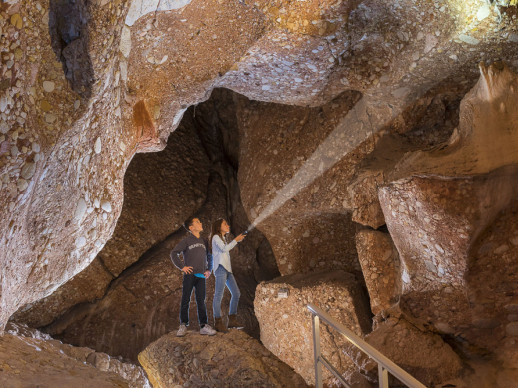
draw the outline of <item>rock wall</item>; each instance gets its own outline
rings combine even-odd
[[[1,6],[4,58],[2,66],[1,135],[2,193],[0,199],[2,214],[2,273],[1,324],[19,307],[49,295],[92,261],[111,236],[123,205],[123,175],[135,152],[164,149],[169,133],[176,128],[187,107],[207,98],[213,86],[228,87],[256,100],[315,106],[325,104],[343,92],[353,90],[363,93],[371,110],[370,132],[379,131],[378,122],[396,117],[404,101],[411,101],[437,85],[470,84],[476,75],[470,70],[473,58],[491,60],[505,52],[509,61],[517,60],[514,45],[516,33],[511,6],[500,20],[481,4],[450,1],[439,7],[429,3],[364,1],[342,4],[309,2],[288,7],[272,2],[255,3],[204,1],[154,3],[146,1],[77,2],[12,0]],[[352,134],[360,127],[352,125]]]
[[[163,240],[180,226],[188,216],[199,210],[207,195],[206,188],[208,180],[209,160],[194,127],[184,123],[170,136],[168,148],[159,153],[137,154],[125,175],[124,182],[125,192],[124,205],[112,237],[89,266],[57,290],[50,296],[32,305],[26,305],[13,317],[13,321],[24,322],[34,327],[46,326],[76,304],[93,301],[103,297],[111,281],[119,276],[121,272],[139,259],[150,247]],[[96,231],[92,230],[92,236],[96,236]]]
[[[212,222],[219,217],[227,218],[235,231],[245,230],[249,223],[240,201],[238,187],[235,181],[236,145],[239,141],[235,124],[232,94],[227,91],[217,91],[212,99],[188,111],[180,127],[171,137],[169,145],[163,152],[136,156],[126,175],[124,207],[113,237],[96,259],[111,276],[106,279],[88,268],[62,287],[51,296],[19,311],[11,320],[45,327],[46,331],[67,342],[135,360],[138,353],[150,343],[178,326],[182,275],[171,263],[168,252],[185,236],[185,230],[180,226],[189,214],[195,214],[203,221],[206,238]],[[268,242],[259,231],[253,231],[247,238],[247,244],[241,244],[232,251],[233,268],[242,292],[239,308],[239,319],[250,334],[259,337],[258,326],[253,310],[253,301],[256,283],[279,274]],[[207,309],[212,318],[212,297],[214,293],[214,277],[207,284]],[[190,313],[192,326],[197,329],[196,308],[194,301]],[[93,294],[90,283],[98,284],[100,295]],[[228,291],[223,302],[223,312],[228,312]],[[146,251],[140,256],[141,247],[147,247]],[[156,243],[151,238],[164,238]]]
[[[172,319],[157,308],[160,298],[178,298],[170,286],[179,280],[166,269],[165,251],[181,236],[174,233],[183,214],[195,212],[207,222],[219,213],[229,217],[236,232],[252,225],[258,228],[236,260],[243,269],[237,280],[246,285],[243,300],[247,329],[258,329],[251,310],[256,282],[280,274],[290,276],[318,270],[351,272],[362,286],[362,272],[381,331],[384,320],[398,314],[422,329],[424,342],[428,331],[439,331],[464,351],[474,344],[478,353],[490,354],[506,343],[503,352],[513,360],[514,301],[503,298],[515,293],[512,280],[501,288],[491,282],[497,296],[509,303],[490,311],[472,281],[490,253],[472,250],[514,210],[516,170],[516,75],[503,65],[481,66],[482,78],[463,101],[457,126],[456,103],[479,77],[473,63],[503,58],[514,67],[518,66],[516,2],[443,1],[432,2],[360,0],[347,2],[210,1],[102,0],[95,1],[41,0],[10,0],[0,5],[1,48],[0,94],[0,330],[15,311],[24,306],[19,316],[35,325],[45,324],[72,342],[90,331],[97,346],[107,346],[103,333],[114,340],[111,350],[135,357],[138,348],[123,348],[124,337],[110,334],[118,326],[127,334],[139,333],[139,348],[171,329]],[[164,186],[190,204],[180,211],[150,217],[145,210],[168,207],[158,201],[145,204],[151,196],[165,197],[159,187],[130,197],[133,179],[144,185],[178,176],[156,171],[161,163],[147,156],[157,175],[124,175],[136,153],[162,150],[185,114],[196,125],[199,141],[193,149],[186,147],[166,162],[174,164],[193,151],[208,168],[194,172],[193,178],[213,177],[202,192],[190,191],[194,184]],[[386,247],[394,244],[400,258],[378,270],[365,234],[354,223],[378,229],[386,223],[390,238],[376,234]],[[207,99],[215,87],[231,88],[244,96],[219,95],[221,116],[202,114],[197,118],[192,106]],[[30,306],[53,292],[88,266],[87,270],[47,300]],[[381,291],[374,275],[386,274],[389,290]],[[149,291],[145,274],[161,279]],[[213,129],[223,124],[236,130],[220,134]],[[510,261],[505,247],[491,254]],[[123,202],[131,203],[137,212],[124,213]],[[140,315],[147,308],[158,313],[153,317]],[[214,187],[215,198],[204,195]],[[236,110],[229,116],[222,106]],[[476,330],[487,330],[475,340]],[[218,142],[206,142],[214,133]]]

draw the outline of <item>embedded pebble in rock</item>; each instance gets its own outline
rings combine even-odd
[[[6,122],[2,121],[1,123],[0,121],[0,133],[5,134],[9,131],[9,127]],[[0,105],[0,109],[1,111],[1,107]]]
[[[483,20],[489,16],[490,16],[491,11],[489,5],[485,4],[479,9],[476,16],[479,21]]]
[[[481,42],[479,40],[471,36],[465,34],[461,34],[459,37],[460,40],[470,45],[477,45]]]
[[[45,121],[50,124],[54,123],[57,119],[57,116],[54,114],[47,113],[49,114],[45,114]]]
[[[112,210],[112,207],[110,202],[108,201],[102,201],[101,203],[101,207],[104,211],[109,212],[113,211]]]
[[[28,182],[24,179],[19,179],[17,183],[18,190],[20,191],[24,191],[26,190],[28,186]]]
[[[83,236],[76,238],[75,243],[77,248],[81,248],[85,246],[87,241],[85,237]]]
[[[82,220],[85,213],[87,209],[87,204],[84,198],[80,198],[77,204],[76,211],[75,209],[74,219],[78,221],[78,222]]]
[[[20,174],[24,179],[28,180],[32,178],[36,170],[36,166],[35,163],[26,163],[22,169]]]
[[[121,38],[120,43],[120,50],[122,54],[124,57],[128,57],[130,53],[131,49],[131,29],[126,26],[124,26],[122,30]]]
[[[55,87],[55,83],[52,81],[44,81],[43,83],[43,87],[44,91],[49,93],[54,91]]]
[[[95,153],[98,154],[101,152],[101,141],[100,137],[98,137],[95,142],[94,149]]]

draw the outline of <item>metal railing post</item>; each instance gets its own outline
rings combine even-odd
[[[387,388],[389,387],[388,376],[388,371],[380,364],[378,364],[378,374],[379,384],[379,388]]]
[[[313,313],[312,316],[313,342],[314,354],[315,380],[315,388],[322,388],[322,375],[320,363],[320,332],[319,325],[320,327],[319,317]]]

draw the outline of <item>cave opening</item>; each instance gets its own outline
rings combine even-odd
[[[88,347],[135,362],[138,354],[151,342],[177,328],[181,293],[181,274],[170,262],[169,251],[186,234],[182,224],[189,215],[197,215],[205,226],[203,236],[208,237],[211,222],[221,217],[228,219],[234,234],[244,231],[251,223],[241,198],[243,192],[250,208],[250,201],[265,202],[276,186],[281,186],[283,181],[278,180],[283,161],[266,164],[264,157],[283,157],[285,163],[291,162],[290,170],[284,172],[283,179],[288,179],[296,165],[302,163],[332,128],[343,110],[349,110],[358,101],[358,93],[346,93],[322,107],[310,108],[292,107],[254,101],[226,89],[215,89],[208,100],[188,109],[178,127],[169,137],[167,146],[160,152],[136,154],[126,172],[124,180],[124,205],[113,235],[90,265],[50,296],[19,310],[11,320],[39,328],[66,343]],[[260,330],[254,307],[255,292],[258,284],[284,275],[315,272],[327,279],[327,272],[351,273],[360,290],[362,307],[368,321],[372,317],[368,303],[367,292],[356,250],[354,238],[356,227],[349,210],[340,206],[322,207],[321,189],[313,187],[302,194],[311,196],[309,203],[296,196],[285,209],[265,222],[262,230],[254,228],[232,256],[233,266],[242,295],[239,306],[239,315],[247,334],[260,338]],[[207,311],[212,324],[212,297],[214,293],[214,276],[207,283]],[[190,311],[191,327],[197,327],[194,299]],[[222,312],[228,312],[229,294],[226,289]],[[259,198],[265,186],[267,197]],[[296,149],[302,144],[309,144],[306,149]],[[259,134],[263,137],[263,141],[254,138]]]

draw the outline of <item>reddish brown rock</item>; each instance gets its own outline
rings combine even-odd
[[[23,322],[35,327],[46,326],[74,305],[86,302],[92,302],[103,297],[110,282],[129,266],[135,262],[152,246],[179,228],[186,218],[199,209],[206,197],[209,161],[202,144],[196,133],[196,128],[190,123],[184,123],[170,136],[168,148],[159,153],[136,155],[125,175],[125,202],[113,235],[103,248],[95,260],[83,271],[57,290],[52,295],[29,306],[24,306],[23,311],[13,317],[14,321]],[[94,239],[97,234],[94,228],[89,235]],[[101,207],[101,202],[96,202],[93,206]]]
[[[223,91],[217,99],[212,99],[187,113],[185,122],[173,136],[178,141],[170,145],[164,154],[150,154],[140,155],[134,159],[135,167],[131,167],[127,175],[126,200],[116,233],[99,256],[110,270],[119,276],[111,282],[100,298],[76,305],[62,316],[58,316],[46,329],[67,342],[132,359],[152,341],[178,327],[182,276],[179,270],[171,264],[169,252],[187,233],[181,224],[188,215],[193,213],[202,220],[205,230],[202,236],[207,237],[212,221],[220,217],[227,218],[236,233],[246,229],[249,222],[242,208],[231,162],[235,158],[236,128],[232,121],[232,94]],[[259,231],[252,231],[244,242],[232,250],[232,266],[241,291],[238,315],[239,321],[251,335],[258,336],[258,324],[253,312],[253,299],[257,282],[279,274],[268,243]],[[18,318],[37,321],[44,305],[52,305],[55,301],[51,297],[34,311],[29,310]],[[207,281],[207,305],[210,323],[212,324],[212,298],[214,294],[214,277]],[[193,300],[190,313],[192,328],[198,329],[196,307]],[[228,313],[228,290],[223,301],[223,313]],[[147,247],[147,251],[140,257],[135,255]],[[153,239],[163,237],[157,244]],[[134,341],[126,341],[130,336]],[[89,280],[95,283],[96,277]]]
[[[390,237],[390,235],[382,232],[370,230],[361,230],[356,235],[356,244],[358,255],[366,285],[369,293],[371,309],[374,315],[383,314],[383,312],[399,302],[401,283],[398,253]]]
[[[511,182],[516,178],[516,172],[497,171],[492,174],[467,178],[452,178],[416,177],[396,182],[386,186],[380,190],[380,198],[389,230],[400,255],[401,267],[402,290],[401,303],[415,316],[435,323],[446,322],[450,325],[457,326],[468,319],[469,309],[469,302],[466,298],[466,276],[469,264],[469,250],[475,239],[482,231],[508,203],[514,192],[514,186]],[[480,207],[481,202],[488,204]]]
[[[515,96],[517,77],[506,66],[497,63],[487,68],[481,64],[482,78],[462,102],[459,130],[453,134],[448,144],[436,150],[410,154],[396,166],[393,176],[410,175],[387,185],[380,190],[380,199],[389,231],[400,254],[402,281],[401,307],[422,322],[430,323],[440,332],[455,336],[466,351],[485,354],[503,347],[512,354],[514,348],[513,316],[505,312],[504,303],[515,303],[508,297],[514,295],[513,271],[501,273],[491,264],[498,260],[507,269],[514,266],[507,253],[511,248],[506,240],[511,238],[514,226],[510,222],[508,230],[499,229],[498,246],[488,239],[488,233],[495,233],[500,223],[515,211],[517,169],[515,163],[516,157],[513,145],[517,138],[514,129],[518,115],[506,107]]]
[[[274,354],[293,368],[310,384],[314,384],[314,376],[311,314],[307,308],[307,304],[311,303],[321,308],[342,324],[361,336],[369,332],[371,328],[367,302],[360,284],[353,275],[339,271],[303,275],[299,274],[280,277],[270,282],[262,283],[257,287],[254,304],[255,312],[261,328],[261,342]],[[355,371],[350,359],[340,351],[347,345],[347,340],[337,333],[321,329],[321,342],[323,355],[340,371],[344,371],[347,378]],[[324,373],[326,383],[331,383],[334,379],[330,373]]]
[[[518,313],[518,298],[516,294],[517,277],[518,227],[514,221],[518,213],[518,206],[514,200],[513,205],[498,215],[496,219],[484,232],[471,247],[469,265],[466,277],[467,287],[467,294],[470,304],[470,315],[460,331],[463,338],[477,348],[493,351],[498,359],[504,363],[503,368],[515,368],[518,355],[517,331]]]
[[[427,386],[435,386],[446,381],[460,376],[463,367],[460,357],[438,335],[423,331],[403,319],[391,318],[380,325],[371,333],[366,336],[366,341],[400,367]],[[347,352],[358,366],[373,382],[378,382],[378,368],[376,363],[358,349],[351,346]],[[399,386],[399,382],[391,377],[390,386]]]
[[[139,354],[139,360],[147,372],[154,387],[169,387],[188,384],[196,386],[216,387],[227,386],[253,386],[284,387],[306,387],[305,382],[293,369],[281,361],[256,340],[239,330],[232,329],[226,334],[219,333],[211,337],[190,333],[186,336],[179,338],[173,333],[165,335],[151,344]]]
[[[89,264],[112,234],[122,207],[123,175],[136,150],[157,150],[165,147],[168,135],[178,124],[186,108],[205,99],[214,86],[229,87],[257,100],[316,106],[324,104],[348,90],[361,90],[371,111],[357,123],[375,122],[374,126],[351,125],[351,130],[363,140],[378,129],[378,120],[390,121],[401,107],[392,99],[410,100],[436,84],[471,83],[475,75],[469,69],[474,58],[491,60],[505,53],[508,61],[516,60],[516,27],[508,13],[499,25],[494,17],[478,18],[479,5],[454,3],[437,9],[431,2],[416,7],[412,2],[381,2],[373,0],[363,3],[306,2],[279,9],[276,3],[259,2],[257,6],[245,3],[193,0],[172,8],[163,4],[143,10],[135,1],[94,1],[79,1],[65,5],[58,1],[9,2],[2,6],[1,26],[5,59],[2,65],[0,141],[2,145],[0,207],[4,221],[0,227],[2,278],[0,325],[21,306],[47,296]],[[146,108],[146,131],[145,139],[139,137],[143,126],[133,120],[133,108],[142,101]],[[105,206],[95,208],[96,199]],[[97,239],[89,237],[95,230]]]

